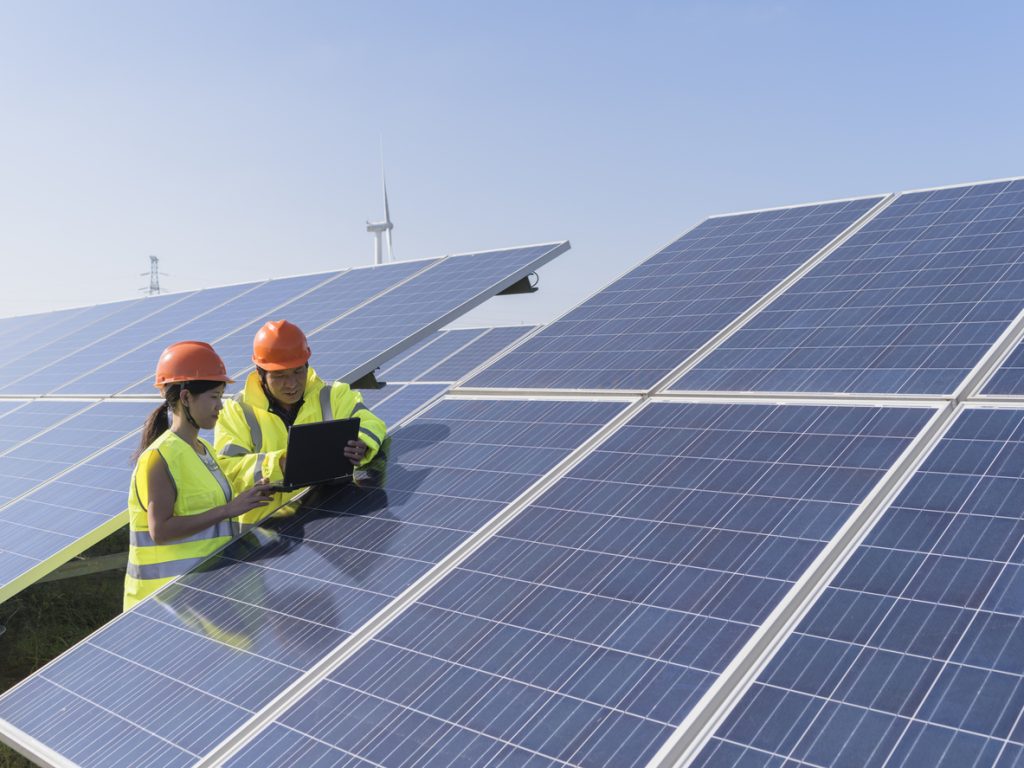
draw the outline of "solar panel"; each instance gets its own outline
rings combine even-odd
[[[138,443],[138,436],[133,434],[16,500],[0,507],[0,603],[124,524],[127,500],[126,494],[133,466],[132,457]],[[151,404],[125,404],[118,406],[129,410],[137,425],[141,424]]]
[[[407,346],[414,343],[517,281],[567,249],[569,244],[564,242],[447,257],[434,266],[311,336],[310,343],[314,350],[316,370],[325,378],[353,381],[366,374]]]
[[[35,423],[27,428],[32,437],[8,449],[0,457],[0,504],[6,503],[72,466],[141,426],[144,416],[154,408],[152,404],[110,401],[97,403],[64,403],[40,401],[39,406],[46,406],[49,429],[40,433]],[[4,418],[2,422],[6,433],[9,422],[19,422],[38,412],[32,403]],[[0,535],[0,548],[4,539]],[[20,425],[11,425],[15,430]]]
[[[15,447],[29,440],[75,413],[84,410],[89,404],[80,402],[58,401],[20,401],[20,407],[12,408],[0,417],[0,456]]]
[[[134,324],[90,344],[70,350],[68,356],[36,370],[0,390],[4,393],[17,394],[43,394],[51,392],[88,372],[104,365],[143,343],[166,333],[168,329],[185,323],[198,315],[212,310],[235,296],[253,288],[255,284],[250,284],[208,289],[185,295],[177,301],[168,302],[160,309]]]
[[[428,337],[429,343],[421,347],[414,353],[406,356],[400,361],[384,365],[378,377],[389,381],[404,382],[415,381],[427,371],[487,331],[481,328],[442,331]]]
[[[418,380],[441,381],[459,381],[516,341],[535,329],[535,326],[511,326],[492,328],[461,349],[420,375]]]
[[[951,394],[1024,306],[1024,180],[963,186],[901,195],[850,239],[680,379],[673,390],[778,391],[919,394]]]
[[[363,623],[623,409],[623,403],[480,401],[443,401],[395,434],[388,492],[361,492],[349,487],[315,505],[280,527],[276,540],[261,547],[242,538],[234,549],[134,608],[0,698],[0,717],[6,740],[25,733],[82,766],[187,765],[212,748]]]
[[[999,395],[1024,396],[1024,344],[1019,344],[993,374],[982,390],[983,395]]]
[[[411,383],[407,384],[392,384],[376,390],[365,390],[361,392],[367,406],[390,428],[447,391],[450,386],[445,383]]]
[[[253,367],[251,362],[253,338],[261,326],[268,320],[286,319],[303,329],[309,335],[316,329],[332,321],[382,292],[386,291],[420,271],[433,265],[438,260],[424,260],[394,263],[350,270],[279,308],[273,317],[259,317],[248,327],[216,340],[215,347],[225,360],[229,371],[237,379]],[[311,341],[313,353],[312,364],[319,369],[320,352],[326,351]]]
[[[649,389],[857,221],[881,200],[872,198],[710,218],[468,381],[469,387]]]
[[[659,403],[648,406],[276,721],[294,734],[282,744],[279,729],[263,731],[230,765],[293,765],[298,748],[319,743],[366,765],[530,764],[596,766],[642,766],[935,412],[930,409]]]
[[[131,327],[140,320],[179,301],[188,294],[177,293],[161,295],[113,305],[107,305],[51,314],[61,315],[61,320],[53,324],[46,335],[37,334],[12,347],[0,373],[0,388],[6,387],[32,373],[67,357],[107,336]],[[97,316],[93,318],[93,310],[97,311]],[[103,311],[111,308],[115,311]]]
[[[1024,410],[969,409],[964,411],[719,729],[696,763],[711,766],[800,765],[975,766],[1017,766],[1024,755],[1022,663],[1024,656],[1024,610],[1021,547],[1024,519],[1020,503],[1024,490]]]
[[[185,339],[210,340],[219,338],[240,327],[249,328],[254,318],[262,317],[283,303],[334,277],[336,273],[287,278],[265,282],[223,303],[214,310],[192,319],[187,319],[123,355],[57,389],[55,393],[89,395],[118,393],[123,391],[134,394],[152,394],[154,390],[152,382],[155,365],[162,351],[171,343]]]

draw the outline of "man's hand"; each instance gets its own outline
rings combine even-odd
[[[357,440],[349,440],[344,449],[344,456],[354,465],[358,465],[365,456],[367,449],[365,444]]]

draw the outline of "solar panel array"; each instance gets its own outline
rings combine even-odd
[[[1024,397],[1010,384],[1024,334],[1023,267],[1024,180],[1013,180],[711,218],[550,326],[520,339],[397,430],[386,490],[346,489],[314,501],[292,519],[274,522],[126,614],[0,698],[0,737],[42,762],[93,765],[599,766],[1018,765],[1024,760],[1023,519],[1017,502],[1024,483]],[[432,378],[485,335],[464,331],[420,341],[392,369],[408,376],[387,399],[454,380]]]
[[[353,380],[365,372],[368,359],[398,354],[418,334],[428,333],[513,283],[569,247],[566,242],[535,246],[263,281],[30,316],[0,319],[0,348],[8,350],[11,360],[0,376],[0,419],[0,602],[124,524],[127,486],[136,431],[155,404],[151,370],[162,349],[174,341],[192,338],[212,341],[237,379],[249,370],[253,334],[267,319],[288,318],[307,330],[315,353],[313,362],[322,378]],[[359,313],[371,312],[383,323],[396,291],[402,296],[419,285],[434,298],[403,319],[402,332],[370,337],[371,323]],[[438,385],[431,385],[429,393],[417,388],[390,396],[383,410],[396,415],[422,397],[438,395]],[[359,349],[354,357],[345,350]]]

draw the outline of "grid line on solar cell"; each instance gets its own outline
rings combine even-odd
[[[1018,316],[1024,301],[1024,188],[1024,180],[902,195],[679,379],[672,389],[697,390],[952,394]]]
[[[932,410],[783,406],[649,405],[585,458],[465,561],[277,719],[278,723],[354,752],[364,759],[381,761],[382,741],[362,741],[365,730],[351,728],[342,713],[366,697],[392,704],[371,731],[381,734],[414,712],[575,765],[638,765],[671,733],[671,727],[743,642],[743,630],[751,634],[780,592],[764,586],[775,579],[788,588],[808,561],[913,440]],[[667,530],[673,512],[719,524],[752,516],[760,493],[792,481],[823,499],[803,509],[803,531],[818,531],[804,552],[793,552],[787,544],[771,553],[791,562],[780,569],[774,559],[716,528],[722,553],[715,555],[715,543],[699,531],[686,540]],[[795,510],[762,511],[742,534],[765,542],[791,525]],[[610,515],[604,530],[585,514],[565,515],[566,505],[584,512],[599,497],[614,508],[645,514],[644,525]],[[724,483],[734,484],[732,508],[701,501],[697,489]],[[751,582],[718,585],[697,574],[725,565]],[[418,766],[423,747],[441,736],[427,727],[402,756]],[[750,459],[773,444],[779,458],[760,472],[750,469]],[[681,456],[652,454],[651,425],[661,425],[660,440]],[[838,421],[832,441],[800,437]],[[242,754],[252,759],[268,747],[258,736]],[[813,455],[821,474],[818,481],[801,475]],[[714,460],[709,467],[682,448],[698,447]],[[757,430],[771,431],[775,419],[776,439],[758,444]],[[667,619],[677,622],[676,641],[669,640]],[[686,683],[672,682],[673,670],[685,670]],[[720,427],[746,435],[746,439],[715,433]],[[844,477],[846,467],[855,467],[861,478]],[[673,585],[690,594],[685,605]],[[311,712],[339,712],[310,720]],[[731,551],[732,563],[721,563],[721,554]],[[495,702],[517,702],[514,712]],[[780,466],[793,476],[778,476]]]
[[[468,380],[469,387],[599,389],[647,389],[654,386],[797,270],[875,208],[882,197],[710,218]],[[721,279],[732,273],[734,280]]]
[[[420,380],[436,380],[457,382],[468,377],[496,357],[506,349],[511,347],[524,336],[536,330],[537,326],[508,326],[491,328],[485,334],[432,368],[421,376]]]
[[[790,759],[814,759],[825,762],[860,760],[862,764],[1011,765],[1024,754],[1024,728],[1019,717],[1024,708],[1024,602],[1019,597],[1024,549],[1024,519],[1013,500],[1024,485],[1024,411],[1018,409],[965,409],[916,474],[734,710],[702,754],[712,765],[755,764],[752,752],[766,750]],[[844,740],[834,738],[839,726],[848,734]],[[953,466],[964,471],[951,476]]]
[[[133,660],[187,680],[204,691],[221,691],[221,698],[244,677],[239,668],[226,668],[237,655],[231,648],[239,642],[264,660],[260,671],[244,673],[246,708],[261,707],[294,681],[298,673],[273,661],[279,657],[304,670],[310,669],[401,592],[509,503],[624,407],[624,403],[477,401],[440,402],[427,415],[397,432],[387,503],[375,512],[366,509],[367,498],[351,488],[279,524],[274,540],[256,544],[246,536],[227,552],[124,615],[0,699],[6,727],[33,732],[33,724],[44,725],[49,703],[62,707],[64,699],[40,687],[40,674],[121,715],[142,712],[156,716],[140,723],[177,746],[153,752],[154,759],[176,760],[181,747],[203,755],[244,723],[237,710],[176,690],[125,665],[104,661],[102,671],[74,659],[97,661],[90,644],[114,648]],[[82,705],[74,730],[79,741],[98,731],[126,750],[136,741],[129,729],[120,733],[98,709],[92,714]],[[178,712],[202,712],[204,733],[184,735]],[[186,642],[165,643],[168,622],[193,631]],[[89,757],[85,764],[125,764],[123,751]],[[138,621],[156,615],[165,623],[148,630]],[[402,525],[404,520],[430,522],[430,526]],[[51,730],[45,741],[53,745],[61,738]],[[463,488],[464,502],[446,491]],[[21,705],[28,697],[35,701],[30,709]],[[144,705],[137,702],[139,695],[152,700]],[[131,711],[123,691],[131,692]],[[246,665],[257,657],[247,653]]]
[[[430,341],[416,352],[382,370],[382,375],[395,381],[412,382],[422,378],[428,371],[465,347],[486,333],[486,329],[457,329],[440,332],[432,337],[427,337]]]

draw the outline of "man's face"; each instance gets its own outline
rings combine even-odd
[[[267,389],[276,400],[285,405],[293,405],[303,398],[307,375],[307,364],[298,367],[284,370],[276,370],[266,371],[265,382]]]

